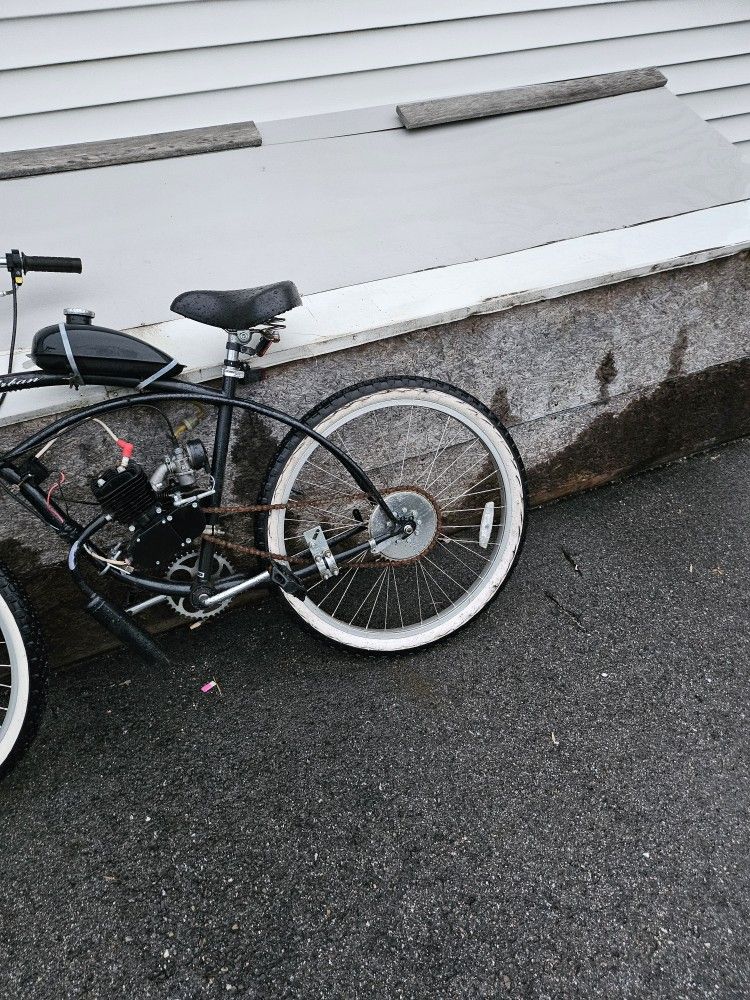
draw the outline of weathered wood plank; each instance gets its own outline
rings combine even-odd
[[[254,122],[248,121],[231,124],[106,140],[90,143],[82,143],[0,153],[0,180],[95,168],[258,146],[262,146],[262,138]]]
[[[646,68],[501,90],[398,105],[396,109],[399,119],[408,130],[464,120],[494,116],[576,103],[661,87],[667,83],[666,77],[657,68]]]

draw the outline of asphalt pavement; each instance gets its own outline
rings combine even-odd
[[[748,729],[750,444],[749,440],[534,512],[521,564],[507,589],[483,617],[446,644],[407,658],[363,659],[320,645],[282,616],[272,601],[236,611],[197,631],[182,629],[163,640],[174,666],[156,672],[123,651],[56,675],[46,722],[32,751],[0,789],[0,995],[16,1000],[240,997],[299,1000],[462,1000],[466,998],[740,999],[750,997],[750,734]]]

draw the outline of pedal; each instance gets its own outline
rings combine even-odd
[[[278,563],[274,563],[270,571],[270,578],[271,582],[287,593],[301,600],[305,599],[307,590],[303,584],[299,581],[290,568]]]

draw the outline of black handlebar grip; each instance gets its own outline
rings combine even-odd
[[[24,271],[53,272],[78,273],[82,273],[82,262],[80,258],[68,257],[30,256],[24,255]]]

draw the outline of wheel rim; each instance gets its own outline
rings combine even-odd
[[[28,705],[29,689],[28,662],[22,637],[11,611],[4,599],[0,597],[0,766],[7,760],[21,733]]]
[[[521,537],[523,521],[523,493],[518,466],[506,440],[491,421],[469,404],[440,390],[389,389],[355,400],[316,424],[316,428],[358,460],[362,459],[347,432],[361,418],[380,419],[381,411],[407,407],[401,413],[401,439],[404,459],[384,463],[371,446],[365,468],[384,493],[413,485],[427,495],[434,493],[442,532],[434,549],[427,547],[422,557],[397,569],[393,560],[386,560],[383,570],[371,567],[373,580],[365,585],[354,561],[333,580],[311,583],[306,601],[293,603],[294,609],[314,627],[333,638],[360,648],[389,650],[416,647],[455,630],[485,605],[507,576]],[[295,558],[305,547],[299,540],[305,518],[323,523],[328,539],[351,526],[358,510],[319,502],[307,515],[298,510],[310,480],[304,469],[314,469],[313,485],[348,486],[345,472],[331,465],[325,477],[325,459],[316,443],[306,439],[297,445],[284,466],[275,487],[272,502],[289,504],[288,511],[271,512],[268,535],[270,550]],[[490,497],[496,506],[487,548],[483,551],[477,543],[479,520]],[[399,603],[399,574],[413,575],[409,615]],[[482,471],[468,492],[460,490],[461,473],[471,458],[471,466]],[[424,413],[439,424],[425,437],[431,447],[418,446],[414,432],[425,434]],[[385,482],[381,473],[396,465],[400,482]],[[417,471],[422,481],[403,487],[403,482]],[[363,519],[376,520],[378,515],[362,508]],[[456,509],[464,520],[456,523]],[[491,461],[490,473],[482,467]],[[359,562],[370,561],[365,553]]]

